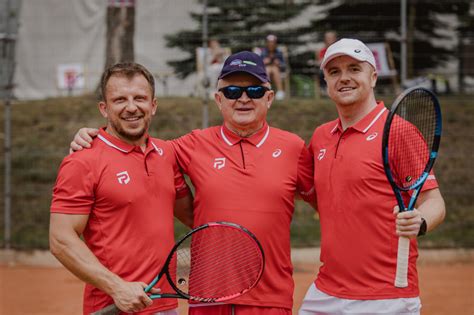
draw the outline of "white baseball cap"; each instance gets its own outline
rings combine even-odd
[[[277,36],[272,34],[269,34],[266,38],[267,41],[277,41]]]
[[[374,56],[370,49],[362,42],[360,40],[347,38],[343,38],[329,46],[325,54],[322,62],[320,68],[324,69],[327,64],[333,59],[340,56],[346,55],[360,61],[364,61],[370,63],[376,70],[376,64]]]

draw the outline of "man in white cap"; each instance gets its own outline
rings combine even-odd
[[[324,314],[419,314],[421,308],[416,267],[417,249],[416,238],[435,228],[444,220],[445,206],[434,175],[427,180],[420,195],[415,210],[399,213],[395,197],[385,175],[382,162],[381,145],[384,124],[388,113],[383,103],[376,101],[374,93],[377,77],[375,58],[369,48],[357,39],[341,39],[329,47],[321,64],[327,84],[329,97],[335,102],[339,118],[316,128],[310,143],[310,150],[314,158],[314,177],[321,228],[321,266],[316,280],[308,290],[298,315]],[[408,277],[409,285],[405,288],[397,288],[393,285],[396,269],[398,236],[412,237],[410,252]]]

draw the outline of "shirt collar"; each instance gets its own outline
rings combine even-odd
[[[113,148],[125,153],[129,153],[133,151],[133,150],[137,148],[137,146],[124,142],[116,137],[112,135],[111,135],[105,131],[105,127],[99,129],[98,139],[102,141],[107,145]],[[145,153],[148,153],[151,149],[156,150],[156,146],[152,142],[149,137],[147,133],[146,135],[146,140],[147,144],[146,148]]]
[[[381,116],[387,110],[385,106],[383,101],[379,101],[374,109],[370,112],[363,118],[354,125],[349,128],[351,128],[358,131],[362,133],[366,133]],[[338,118],[335,125],[330,131],[333,135],[338,130],[342,133],[342,125],[340,119]]]
[[[232,146],[242,141],[246,141],[252,144],[257,148],[261,146],[265,142],[268,137],[270,131],[270,127],[265,121],[263,127],[254,134],[249,137],[241,137],[232,131],[223,124],[220,129],[220,133],[223,140],[227,145]]]

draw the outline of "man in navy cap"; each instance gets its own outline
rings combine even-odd
[[[291,315],[293,302],[292,297],[294,288],[290,250],[290,225],[294,207],[294,196],[297,191],[307,202],[315,202],[315,198],[312,179],[313,174],[312,161],[304,142],[301,138],[286,131],[270,127],[265,120],[274,98],[274,92],[271,88],[262,58],[255,53],[244,51],[230,56],[225,62],[219,77],[215,101],[223,116],[223,125],[195,131],[172,142],[181,168],[190,178],[196,188],[194,208],[194,224],[199,225],[207,222],[223,220],[237,223],[246,227],[256,235],[264,250],[266,263],[264,273],[258,285],[244,296],[222,305],[198,304],[190,304],[190,315],[228,315],[232,314],[247,315]]]
[[[290,224],[294,209],[294,197],[297,192],[308,202],[315,204],[312,160],[303,140],[294,134],[269,126],[265,120],[274,98],[274,92],[271,88],[262,58],[255,53],[244,51],[230,56],[226,60],[219,77],[215,101],[223,116],[223,124],[202,130],[195,130],[188,134],[171,142],[175,151],[178,162],[184,173],[188,175],[196,189],[194,203],[194,222],[195,226],[212,221],[225,221],[234,222],[247,228],[254,233],[259,240],[264,250],[266,263],[264,273],[259,283],[248,294],[221,305],[198,303],[191,303],[189,314],[194,315],[291,315],[292,311],[294,286],[290,250]],[[89,147],[87,129],[83,129],[76,136],[71,149],[82,149],[81,145]]]

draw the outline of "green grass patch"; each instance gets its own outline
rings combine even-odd
[[[106,123],[97,110],[97,99],[93,96],[61,98],[24,102],[13,102],[12,110],[12,247],[24,249],[48,247],[48,228],[51,193],[59,164],[68,151],[69,144],[76,131],[83,126],[99,127]],[[447,206],[447,217],[443,225],[420,241],[423,247],[474,247],[474,195],[472,191],[474,176],[472,164],[474,136],[474,104],[469,97],[441,97],[444,118],[443,135],[439,158],[435,165],[435,169]],[[301,136],[305,141],[309,140],[316,126],[337,117],[337,113],[333,104],[327,99],[319,100],[294,98],[288,101],[274,102],[268,116],[268,121],[272,126],[288,130]],[[150,134],[163,139],[173,139],[201,127],[202,111],[202,101],[194,98],[161,98],[158,102],[158,111],[152,123]],[[314,211],[303,202],[297,201],[291,229],[292,242],[293,246],[311,246],[319,244],[319,222],[314,216]],[[211,125],[221,124],[221,115],[212,101],[208,105]],[[176,228],[176,236],[184,234],[188,230],[178,222]],[[3,171],[0,175],[0,201],[3,206]],[[394,98],[389,96],[384,99],[390,105]],[[0,218],[0,227],[4,227],[3,214]],[[0,247],[3,243],[3,229],[0,236]],[[4,138],[3,127],[0,136],[0,141]],[[4,167],[3,157],[0,161],[0,167]],[[0,118],[3,123],[3,105]],[[0,149],[0,155],[3,156],[3,145]]]

